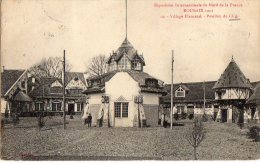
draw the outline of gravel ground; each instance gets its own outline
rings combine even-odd
[[[166,128],[157,127],[151,128],[97,128],[99,127],[88,128],[82,124],[80,117],[76,117],[73,119],[68,119],[67,129],[63,130],[62,117],[54,117],[50,118],[46,118],[46,126],[40,132],[36,126],[37,122],[36,118],[23,118],[17,126],[8,123],[1,131],[2,136],[1,141],[1,151],[2,159],[15,160],[27,159],[38,160],[127,160],[188,160],[193,159],[193,150],[185,138],[185,134],[190,130],[191,122],[186,121],[184,126],[175,126],[173,130]],[[227,124],[212,122],[205,122],[207,133],[206,138],[201,144],[197,151],[199,160],[235,160],[260,159],[260,144],[248,139],[246,134],[248,130],[246,126],[242,131],[236,124]]]

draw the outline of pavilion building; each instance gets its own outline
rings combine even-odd
[[[218,113],[217,115],[217,119],[222,122],[226,122],[230,123],[232,122],[236,122],[240,119],[238,118],[244,119],[248,119],[248,115],[246,111],[246,102],[249,98],[250,96],[253,92],[253,87],[250,82],[245,76],[236,63],[233,58],[219,79],[215,84],[213,88],[215,92],[215,102],[218,103],[219,107]]]
[[[109,71],[105,74],[87,79],[88,87],[84,92],[88,97],[88,105],[84,111],[84,115],[91,113],[93,120],[93,124],[97,126],[129,127],[140,126],[157,126],[159,117],[159,98],[165,93],[163,89],[163,82],[153,77],[147,73],[143,72],[143,66],[145,66],[145,62],[143,58],[126,38],[121,45],[109,58],[107,62],[109,69]]]

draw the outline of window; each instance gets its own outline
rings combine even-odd
[[[177,106],[177,114],[185,113],[184,112],[184,108],[186,107],[182,106]]]
[[[52,111],[61,111],[61,103],[59,102],[53,102],[52,105]]]
[[[25,88],[25,81],[22,81],[21,83],[21,87],[24,88]]]
[[[81,112],[83,107],[83,104],[81,103],[77,103],[77,112]]]
[[[183,90],[180,86],[175,92],[175,96],[178,97],[185,97],[185,90]]]
[[[188,105],[187,108],[194,108],[194,105]]]
[[[35,103],[35,111],[44,111],[44,103],[42,102],[39,102]]]
[[[124,102],[116,102],[114,103],[115,109],[115,117],[120,118],[124,117],[128,117],[128,103]]]
[[[147,80],[147,86],[150,87],[157,87],[158,85],[158,81],[156,80]]]
[[[122,117],[128,117],[128,103],[122,103]]]
[[[100,85],[101,83],[102,82],[98,79],[96,80],[92,80],[92,84],[91,85],[92,87],[96,87]]]
[[[82,89],[71,89],[69,90],[70,94],[81,94],[82,93]]]
[[[119,70],[124,69],[130,69],[130,65],[127,57],[124,55],[118,63],[118,68]]]
[[[138,59],[134,59],[132,63],[132,69],[137,70],[141,70],[141,64],[139,60]]]

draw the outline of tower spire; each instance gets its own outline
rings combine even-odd
[[[125,0],[125,5],[126,17],[126,40],[127,38],[127,0]]]

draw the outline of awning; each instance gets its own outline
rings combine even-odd
[[[32,99],[26,94],[22,91],[19,91],[15,97],[14,96],[14,101],[25,102],[32,102]]]

